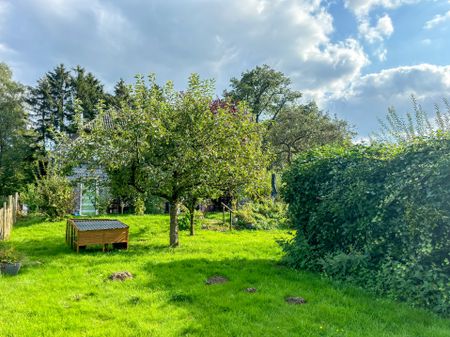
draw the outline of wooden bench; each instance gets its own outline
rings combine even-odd
[[[102,245],[102,249],[104,252],[108,244],[112,244],[114,248],[128,249],[129,227],[123,223],[117,220],[101,219],[68,219],[66,226],[66,243],[78,253],[80,248],[84,248],[88,245]]]

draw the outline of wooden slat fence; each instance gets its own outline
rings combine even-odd
[[[19,210],[19,201],[18,192],[13,196],[9,196],[6,202],[4,202],[2,208],[0,208],[0,240],[7,240],[9,237],[12,229],[17,219],[17,215]]]

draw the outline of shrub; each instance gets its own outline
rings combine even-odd
[[[165,210],[165,200],[159,197],[152,195],[148,195],[145,199],[145,209],[147,213],[152,214],[163,214]]]
[[[145,206],[145,202],[142,196],[141,197],[140,195],[136,197],[134,203],[134,213],[137,215],[144,215],[145,213],[146,208]]]
[[[0,247],[0,263],[15,263],[20,262],[23,258],[20,254],[16,252],[16,250],[12,247]]]
[[[180,231],[190,230],[190,214],[188,209],[184,206],[183,207],[182,205],[180,214],[178,216],[178,226]],[[198,226],[200,224],[204,217],[203,212],[199,211],[200,210],[195,210],[194,215],[194,226]]]
[[[73,210],[74,204],[74,198],[73,189],[66,177],[62,177],[54,174],[49,174],[37,180],[36,184],[28,184],[26,190],[21,195],[22,201],[29,206],[30,210],[41,213],[53,220],[57,220],[62,218]]]
[[[320,272],[332,278],[350,281],[397,299],[405,300],[444,314],[450,314],[450,138],[437,138],[419,139],[407,144],[395,145],[360,145],[349,147],[324,147],[301,155],[283,177],[285,187],[282,193],[289,206],[288,215],[297,231],[295,239],[284,244],[285,261],[292,266]]]
[[[235,212],[236,223],[237,227],[252,229],[271,229],[287,227],[286,203],[273,201],[268,197],[257,202],[248,202]]]

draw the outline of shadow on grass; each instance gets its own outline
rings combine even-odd
[[[68,245],[65,242],[65,236],[48,236],[48,237],[37,239],[31,239],[9,242],[9,246],[14,246],[17,251],[29,257],[38,259],[42,258],[49,259],[53,259],[58,257],[71,255],[76,256],[100,256],[100,257],[109,255],[113,256],[122,255],[124,260],[154,253],[158,253],[170,250],[169,245],[144,242],[142,244],[134,243],[130,246],[128,250],[120,249],[113,249],[111,245],[109,245],[107,251],[103,252],[101,245],[90,245],[85,249],[81,249],[79,253],[78,253]]]
[[[25,230],[28,235],[19,235],[8,241],[8,245],[13,247],[20,253],[33,259],[52,259],[59,256],[77,254],[65,241],[65,220],[55,222],[53,228],[53,223],[46,221],[44,217],[36,216],[28,216],[20,219],[14,227],[15,230]],[[147,253],[158,252],[169,249],[168,245],[153,243],[149,240],[156,232],[143,225],[132,224],[129,228],[134,227],[130,234],[130,249],[125,251],[127,257],[132,257]],[[102,253],[102,245],[93,245],[84,250],[80,250],[80,255],[90,255],[94,256],[99,253],[106,254],[112,254],[123,251],[110,248],[108,252]],[[28,228],[36,225],[36,230],[30,232]],[[129,219],[123,216],[124,220]],[[105,217],[95,217],[99,219]]]
[[[21,217],[19,218],[17,222],[14,226],[14,228],[24,228],[42,223],[43,222],[46,220],[44,216],[32,215],[33,216]]]
[[[406,305],[378,298],[366,293],[362,290],[333,283],[310,273],[296,271],[279,265],[273,260],[228,259],[215,261],[204,259],[188,259],[165,263],[149,262],[144,267],[143,275],[147,274],[150,281],[146,284],[150,291],[163,290],[166,297],[165,302],[169,310],[184,310],[186,315],[191,318],[192,324],[180,331],[180,335],[277,336],[281,335],[292,336],[317,336],[310,329],[316,330],[319,336],[319,327],[325,325],[334,329],[344,329],[360,336],[366,335],[375,336],[388,334],[394,331],[410,331],[413,336],[416,327],[431,327],[436,316],[423,310],[413,310]],[[303,305],[294,305],[284,302],[287,296],[297,296],[305,298],[307,303]],[[213,276],[223,276],[229,279],[227,283],[207,285],[206,280]],[[246,288],[257,288],[255,293],[246,292]]]

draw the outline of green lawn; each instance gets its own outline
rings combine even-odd
[[[29,259],[17,277],[0,277],[0,336],[34,337],[45,336],[258,336],[393,336],[416,337],[450,336],[450,321],[422,310],[411,309],[407,305],[376,298],[354,288],[343,288],[311,274],[287,269],[278,265],[281,253],[275,240],[288,237],[287,231],[246,231],[222,232],[197,230],[197,236],[189,237],[186,232],[181,234],[181,247],[174,249],[168,248],[168,216],[124,216],[118,218],[130,226],[130,250],[103,252],[88,250],[77,255],[64,245],[65,222],[39,222],[32,219],[19,223],[14,230],[10,242]],[[134,274],[136,278],[124,282],[108,281],[110,273],[125,270]],[[229,277],[229,283],[205,286],[205,280],[214,274]],[[309,303],[296,306],[283,302],[288,295],[304,297]],[[248,293],[243,290],[248,287],[257,287],[257,293]]]

